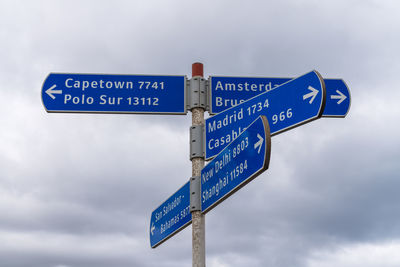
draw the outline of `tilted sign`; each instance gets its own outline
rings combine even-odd
[[[76,74],[50,73],[44,82],[42,89],[42,100],[45,107],[48,112],[65,112],[88,113],[129,113],[186,114],[186,76],[162,76],[140,75],[119,75],[97,74]]]
[[[219,153],[260,115],[265,115],[269,122],[272,136],[321,117],[324,107],[326,94],[324,81],[317,71],[313,71],[292,80],[252,98],[234,107],[228,109],[212,117],[205,120],[205,155],[206,159],[213,157]]]
[[[245,101],[266,91],[269,91],[280,85],[293,79],[294,78],[285,78],[241,77],[234,77],[212,76],[209,78],[210,84],[210,96],[209,100],[210,104],[210,114],[214,114],[219,113],[229,108],[237,105]],[[348,87],[342,79],[324,79],[326,90],[326,104],[323,112],[322,117],[345,117],[349,110],[350,106],[350,92]]]
[[[182,187],[162,204],[158,208],[153,211],[151,215],[150,228],[150,243],[152,248],[156,247],[190,224],[192,220],[192,216],[190,212],[190,182],[188,182]]]
[[[201,174],[201,206],[202,212],[206,212],[210,210],[219,203],[249,182],[268,168],[270,157],[271,146],[269,125],[265,116],[260,116],[242,133],[233,141],[219,154],[202,169]]]

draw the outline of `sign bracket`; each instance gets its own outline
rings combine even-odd
[[[190,212],[197,211],[201,211],[201,201],[200,196],[201,192],[200,183],[200,176],[194,176],[190,178]]]
[[[196,76],[189,80],[188,84],[189,91],[188,89],[187,109],[191,110],[194,108],[201,108],[206,109],[207,105],[207,80],[202,77]]]
[[[204,125],[194,125],[190,127],[190,160],[197,157],[203,157],[205,156],[204,145]]]

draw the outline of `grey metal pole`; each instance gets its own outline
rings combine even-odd
[[[193,211],[192,214],[192,267],[205,267],[205,217],[201,211]],[[204,108],[197,107],[192,109],[192,126],[205,125],[204,112],[205,112]],[[192,176],[201,176],[201,170],[204,166],[205,162],[204,157],[196,157],[192,159]],[[192,78],[197,76],[202,77],[204,76],[202,63],[192,63]]]

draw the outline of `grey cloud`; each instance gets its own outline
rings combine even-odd
[[[191,64],[196,61],[203,61],[206,75],[253,76],[297,76],[316,68],[325,77],[343,78],[350,87],[353,103],[346,119],[321,119],[272,138],[271,168],[206,215],[206,245],[208,266],[308,266],[309,258],[319,249],[333,250],[344,244],[399,239],[397,181],[399,150],[397,119],[399,115],[397,85],[398,64],[395,58],[399,41],[395,33],[399,26],[396,3],[389,1],[337,1],[330,3],[318,3],[311,1],[292,1],[279,3],[224,1],[197,3],[174,1],[151,1],[147,3],[124,1],[87,1],[83,2],[51,1],[3,1],[0,5],[0,28],[2,59],[0,66],[0,126],[0,254],[3,266],[119,266],[188,266],[191,261],[191,230],[190,226],[154,250],[150,248],[148,238],[150,212],[188,180],[191,173],[189,155],[189,136],[190,114],[184,116],[47,114],[40,103],[40,92],[43,81],[49,72],[191,75]]]

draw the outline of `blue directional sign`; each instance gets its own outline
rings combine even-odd
[[[216,114],[221,112],[228,108],[235,106],[249,99],[266,91],[269,91],[280,85],[293,79],[294,78],[286,78],[236,77],[230,77],[212,76],[210,79],[210,114]],[[350,105],[350,92],[345,82],[341,79],[324,79],[326,87],[326,104],[323,112],[322,117],[345,117],[349,111]]]
[[[212,117],[208,118],[205,122],[205,155],[206,159],[213,157],[223,150],[228,144],[247,128],[249,124],[261,115],[265,115],[268,119],[271,131],[271,135],[276,135],[282,132],[316,119],[320,117],[324,109],[326,97],[325,86],[323,79],[316,70],[306,74],[256,96],[234,107],[228,109]]]
[[[150,227],[150,243],[152,248],[156,247],[190,224],[192,220],[192,216],[190,212],[190,181],[189,181],[175,193],[156,209],[152,212],[151,216]]]
[[[210,162],[201,170],[201,208],[203,213],[209,211],[219,203],[238,190],[268,168],[270,157],[271,146],[270,131],[268,121],[265,116],[259,116],[252,124],[223,150]]]
[[[344,81],[340,79],[325,79],[325,81],[327,96],[325,108],[322,117],[345,117],[350,109],[351,101],[350,92],[348,87]]]
[[[76,74],[50,73],[44,82],[42,89],[42,100],[46,110],[50,112],[100,113],[127,113],[186,114],[186,76],[162,76],[140,75],[118,75],[96,74]]]

